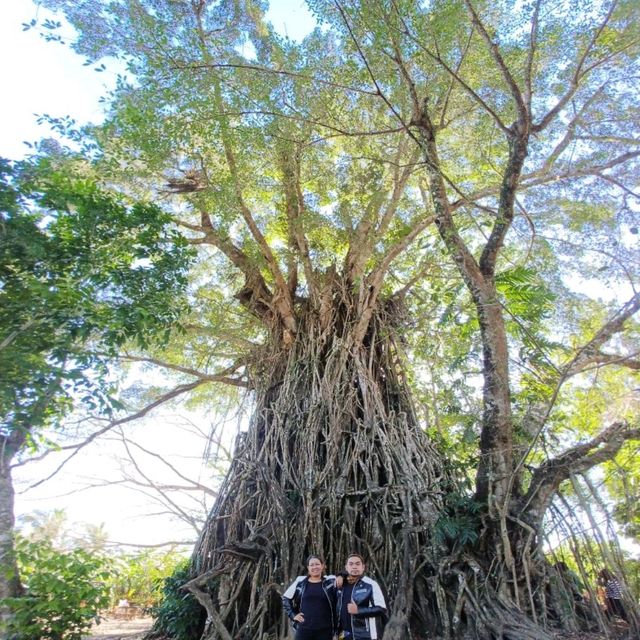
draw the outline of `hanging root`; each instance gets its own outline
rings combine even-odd
[[[435,548],[430,535],[441,510],[440,486],[444,476],[438,454],[418,426],[402,379],[392,328],[384,315],[375,320],[365,342],[354,344],[343,312],[320,318],[311,311],[300,322],[299,335],[305,335],[287,351],[264,358],[265,368],[254,372],[260,382],[257,393],[255,414],[248,432],[239,439],[232,465],[194,553],[194,578],[188,586],[206,609],[209,617],[203,639],[285,638],[287,631],[280,604],[280,590],[302,572],[305,557],[312,552],[323,554],[331,571],[340,570],[349,552],[358,551],[368,559],[367,571],[378,578],[391,604],[391,617],[385,637],[406,638],[410,618],[425,629],[432,618],[423,599],[413,598],[416,587],[424,591],[427,585],[415,575],[418,566],[427,566]]]

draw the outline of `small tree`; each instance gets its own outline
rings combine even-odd
[[[59,428],[61,418],[77,405],[112,417],[121,405],[114,400],[107,373],[109,360],[117,348],[132,340],[140,346],[167,339],[169,329],[180,314],[181,301],[191,251],[170,226],[171,219],[153,204],[132,203],[99,187],[84,164],[59,150],[56,155],[16,165],[0,160],[0,421],[0,565],[6,569],[0,575],[0,598],[20,595],[20,582],[13,550],[14,500],[12,464],[18,453],[47,445],[41,435],[46,428]]]
[[[105,557],[79,549],[68,551],[57,551],[49,541],[31,542],[20,538],[16,544],[17,563],[24,585],[24,596],[4,599],[3,604],[13,613],[4,630],[8,637],[18,640],[80,640],[97,617],[99,611],[107,606],[109,599],[109,579],[112,573]]]

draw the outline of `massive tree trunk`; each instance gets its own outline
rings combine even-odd
[[[434,535],[445,492],[453,489],[438,453],[420,428],[403,377],[402,356],[391,310],[377,309],[362,342],[353,338],[358,321],[348,296],[336,285],[331,309],[307,308],[299,313],[297,338],[289,350],[275,347],[254,364],[256,407],[250,428],[238,441],[232,467],[197,546],[193,562],[198,575],[189,585],[210,616],[203,638],[284,638],[288,634],[280,603],[281,588],[304,570],[303,561],[310,552],[323,554],[331,570],[340,570],[349,552],[358,551],[368,559],[368,569],[379,580],[391,603],[386,638],[408,638],[408,630],[434,630],[430,575],[443,553]]]
[[[361,552],[368,560],[368,571],[379,581],[388,599],[390,619],[385,630],[385,639],[478,637],[545,640],[545,575],[546,563],[536,552],[538,541],[536,532],[504,513],[478,520],[476,546],[445,539],[441,525],[448,515],[447,494],[461,493],[442,456],[419,425],[403,375],[404,365],[395,305],[379,303],[362,341],[353,337],[360,322],[346,288],[336,279],[331,290],[332,307],[305,305],[296,318],[297,338],[286,349],[276,333],[271,348],[260,354],[254,363],[255,411],[249,430],[238,438],[233,463],[192,557],[194,577],[188,585],[209,615],[201,638],[208,640],[288,638],[288,627],[279,602],[283,587],[304,571],[304,560],[311,552],[325,556],[330,571],[340,570],[349,552]]]

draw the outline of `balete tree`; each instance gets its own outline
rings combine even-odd
[[[85,133],[99,149],[90,160],[96,173],[131,198],[154,200],[200,253],[191,274],[190,309],[168,348],[136,350],[137,356],[176,375],[184,391],[204,397],[224,388],[250,390],[254,409],[248,430],[238,437],[233,461],[195,550],[188,589],[207,611],[202,638],[210,640],[285,638],[288,632],[280,606],[280,587],[298,574],[307,552],[321,552],[333,569],[353,550],[361,552],[388,595],[390,615],[384,638],[548,638],[551,628],[568,623],[557,614],[542,547],[546,513],[561,483],[615,456],[640,436],[630,397],[637,380],[637,229],[633,220],[638,198],[637,2],[486,2],[476,0],[307,2],[319,25],[300,42],[279,35],[265,18],[266,3],[252,0],[123,0],[116,2],[49,0],[41,4],[62,11],[80,34],[72,46],[93,62],[111,56],[126,64],[127,74],[119,79],[105,124]],[[465,441],[472,454],[462,461],[454,444]],[[576,393],[592,399],[579,405]]]

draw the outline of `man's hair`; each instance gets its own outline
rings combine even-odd
[[[320,561],[320,563],[324,565],[325,564],[323,560],[320,556],[313,554],[311,555],[309,555],[306,561],[306,565],[307,567],[311,560],[316,559]]]
[[[363,564],[366,564],[365,561],[364,557],[358,553],[350,553],[347,557],[346,561],[348,562],[349,559],[355,557],[359,558]]]

